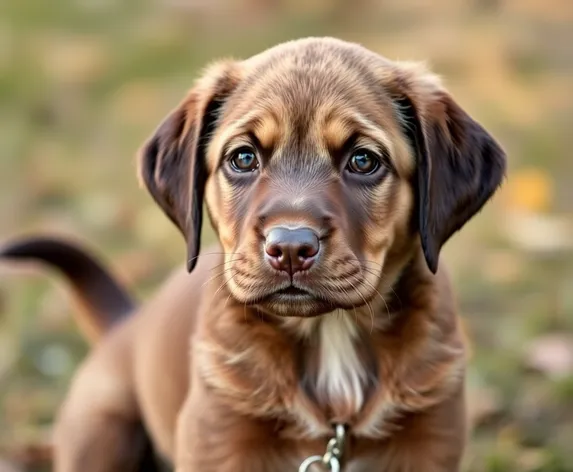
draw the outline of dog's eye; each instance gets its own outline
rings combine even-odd
[[[242,148],[235,151],[232,155],[230,159],[230,165],[233,170],[237,172],[252,172],[259,168],[259,163],[255,153],[253,150],[246,148]]]
[[[361,149],[354,151],[349,160],[347,166],[348,171],[357,174],[361,174],[366,175],[374,173],[380,166],[380,159],[372,152],[368,150],[364,149]]]

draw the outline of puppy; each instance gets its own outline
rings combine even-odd
[[[105,332],[77,373],[57,420],[55,439],[55,471],[127,471],[142,455],[136,424],[142,421],[160,455],[181,472],[288,472],[323,462],[327,469],[357,472],[456,472],[460,467],[466,436],[464,393],[464,347],[450,282],[439,260],[441,248],[492,196],[504,178],[507,157],[495,139],[460,107],[431,72],[416,64],[390,61],[356,44],[329,38],[309,38],[284,43],[244,61],[225,61],[213,64],[143,146],[139,156],[139,177],[157,204],[183,234],[188,249],[187,271],[178,271],[142,309],[131,309],[123,290],[108,273],[90,270],[97,262],[79,249],[54,240],[57,251],[43,240],[17,242],[5,248],[5,256],[43,260],[63,270],[74,282],[76,292],[98,334]],[[199,254],[204,206],[220,244]]]

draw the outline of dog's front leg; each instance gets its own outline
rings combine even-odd
[[[356,470],[383,472],[460,472],[467,433],[467,427],[465,413],[465,405],[464,386],[460,385],[456,392],[450,397],[425,412],[412,414],[402,419],[402,428],[390,439],[380,447],[374,447],[375,454],[371,463],[366,462],[367,466]]]
[[[191,394],[187,399],[178,417],[176,445],[176,472],[291,472],[297,469],[298,464],[293,456],[293,445],[287,440],[278,437],[272,422],[263,421],[241,415],[233,411],[212,393],[207,391],[198,385],[194,385]]]

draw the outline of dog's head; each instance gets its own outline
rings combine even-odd
[[[183,102],[168,116],[140,151],[140,174],[151,195],[182,232],[188,243],[188,268],[192,271],[198,253],[204,201],[225,253],[225,278],[232,295],[240,301],[280,315],[313,316],[333,309],[363,306],[421,247],[429,269],[436,273],[441,246],[483,206],[501,183],[505,169],[505,154],[493,138],[454,101],[435,76],[415,64],[392,62],[360,46],[328,38],[311,38],[285,43],[245,61],[224,61],[210,67],[187,95]]]

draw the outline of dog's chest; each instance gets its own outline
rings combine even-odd
[[[360,336],[359,329],[354,321],[345,313],[327,315],[317,322],[309,339],[301,364],[301,387],[310,404],[320,412],[327,425],[332,422],[351,423],[361,411],[365,405],[372,381],[376,374],[368,355],[368,348]],[[312,411],[307,411],[303,408],[298,414],[313,415]],[[314,422],[305,417],[305,422],[310,426]]]

